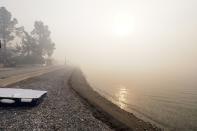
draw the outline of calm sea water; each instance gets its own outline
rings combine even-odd
[[[95,90],[108,99],[123,109],[130,112],[143,119],[160,125],[166,129],[164,130],[176,130],[193,131],[197,131],[197,76],[194,71],[188,72],[180,71],[171,73],[167,72],[159,72],[155,73],[151,72],[142,73],[136,72],[127,72],[103,70],[95,71],[84,70],[86,76],[90,84]]]

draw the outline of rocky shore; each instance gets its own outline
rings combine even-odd
[[[112,130],[123,131],[160,131],[161,129],[147,122],[145,122],[139,119],[132,114],[125,111],[121,109],[117,106],[112,103],[101,96],[90,87],[85,78],[82,72],[78,69],[67,67],[67,68],[56,71],[37,77],[26,80],[13,85],[9,86],[9,88],[18,88],[31,89],[46,90],[48,91],[47,95],[42,103],[35,107],[0,107],[0,131],[14,130],[19,131],[57,131],[108,131]]]
[[[48,92],[47,96],[45,97],[43,102],[39,105],[35,107],[0,107],[0,131],[58,131],[94,131],[108,131],[113,130],[109,126],[94,117],[92,112],[89,108],[87,104],[71,89],[68,87],[67,82],[71,74],[71,69],[67,68],[66,70],[61,70],[45,74],[39,77],[34,78],[9,86],[9,88],[21,88],[30,89],[47,90]]]

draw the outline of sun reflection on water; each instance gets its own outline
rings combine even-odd
[[[117,99],[118,97],[118,101],[117,101],[119,106],[121,106],[119,107],[123,109],[127,108],[127,104],[126,106],[127,100],[127,96],[128,92],[126,87],[122,85],[119,85],[118,87],[119,89],[116,95]]]

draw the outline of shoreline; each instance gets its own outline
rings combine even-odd
[[[64,85],[64,82],[68,83],[68,79],[70,78],[70,74],[72,73],[72,69],[68,67],[68,68],[63,69],[52,72],[36,77],[24,80],[16,83],[12,85],[7,86],[7,88],[19,88],[23,89],[44,90],[48,90],[47,94],[43,101],[39,105],[33,106],[21,106],[13,107],[8,105],[7,107],[0,107],[0,131],[14,130],[41,131],[62,131],[66,130],[71,131],[79,131],[83,130],[90,131],[112,131],[112,129],[107,125],[94,117],[91,110],[89,109],[88,105],[84,104],[80,96],[73,91],[68,84]]]
[[[87,102],[95,117],[108,125],[112,128],[112,129],[120,131],[125,130],[131,131],[129,130],[139,131],[143,130],[154,131],[159,131],[164,130],[148,122],[146,122],[138,118],[132,113],[130,113],[122,109],[105,98],[95,91],[93,89],[88,83],[83,73],[80,69],[74,69],[68,81],[69,86],[81,97]]]

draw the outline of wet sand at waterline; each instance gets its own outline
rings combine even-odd
[[[194,73],[188,72],[183,72],[183,71],[179,73],[175,72],[172,73],[166,72],[155,73],[151,72],[142,73],[136,72],[111,72],[106,70],[104,71],[95,71],[83,70],[91,86],[98,92],[103,96],[117,105],[121,108],[127,111],[132,113],[138,117],[144,120],[161,126],[165,128],[165,130],[193,131],[197,130],[197,91],[196,87],[197,83],[195,80],[196,76]]]

